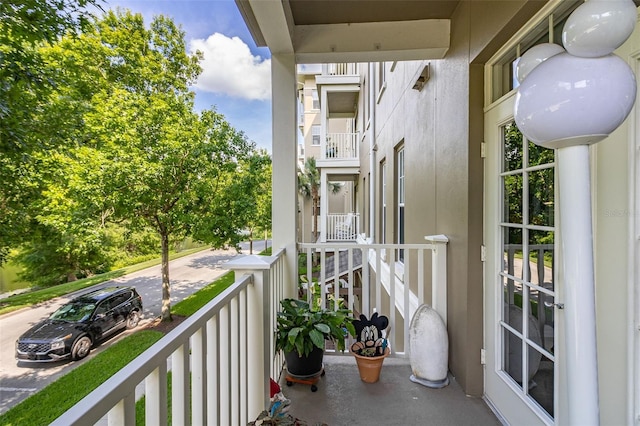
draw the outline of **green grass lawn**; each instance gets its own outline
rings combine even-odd
[[[212,283],[204,287],[197,292],[187,297],[173,306],[171,310],[172,314],[183,316],[190,316],[205,305],[223,291],[234,283],[235,279],[235,275],[233,271],[229,271],[217,279]]]

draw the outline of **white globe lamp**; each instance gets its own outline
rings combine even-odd
[[[588,57],[598,57],[608,55],[625,42],[633,31],[637,17],[636,6],[632,0],[589,0],[581,5],[570,15],[565,24],[562,35],[563,44],[567,52],[575,56]]]
[[[521,57],[516,66],[516,79],[521,84],[529,73],[540,64],[551,57],[564,52],[565,51],[563,47],[559,45],[551,43],[545,43],[534,46],[530,49]]]
[[[631,111],[635,100],[636,84],[633,72],[624,60],[614,55],[597,58],[576,57],[566,53],[561,53],[546,60],[533,69],[521,84],[516,95],[514,115],[517,126],[530,141],[548,148],[559,148],[574,145],[595,143],[605,138],[623,122]]]

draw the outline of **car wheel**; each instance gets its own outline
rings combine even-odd
[[[131,311],[127,319],[126,328],[129,329],[135,328],[138,324],[140,320],[140,315],[138,311]]]
[[[92,344],[90,337],[85,335],[77,339],[72,348],[71,353],[73,360],[79,360],[85,357],[89,354]]]

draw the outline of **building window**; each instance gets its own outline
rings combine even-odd
[[[498,219],[502,237],[502,267],[497,284],[502,300],[500,311],[501,369],[525,399],[537,405],[553,417],[554,413],[554,368],[555,360],[554,347],[555,323],[554,240],[555,236],[554,179],[555,167],[554,150],[543,148],[528,141],[513,122],[502,127],[502,170],[500,175],[502,190],[502,215]]]
[[[383,160],[380,165],[380,178],[381,182],[380,187],[381,194],[380,195],[381,202],[380,223],[380,235],[379,240],[381,244],[386,243],[386,234],[387,212],[386,182],[386,161]]]
[[[400,146],[397,150],[396,154],[397,180],[397,225],[396,244],[405,244],[405,237],[404,233],[405,227],[405,180],[404,157],[404,146]],[[398,249],[397,257],[400,262],[404,262],[404,249]]]
[[[320,109],[320,104],[318,95],[318,91],[315,89],[313,89],[312,92],[312,109],[316,110]]]
[[[377,73],[378,81],[377,80],[378,85],[377,90],[378,88],[376,103],[379,103],[382,96],[386,88],[386,62],[379,62],[377,69],[378,69]]]
[[[539,44],[548,42],[562,45],[561,39],[562,29],[568,17],[582,2],[568,1],[560,4],[547,18],[518,38],[506,51],[501,52],[499,57],[490,61],[493,65],[491,67],[492,89],[491,102],[494,102],[511,91],[517,88],[518,83],[515,77],[515,68],[521,56],[532,47]]]
[[[386,74],[385,67],[386,63],[384,62],[379,62],[378,65],[378,91],[382,91],[386,81]]]
[[[321,126],[319,125],[312,125],[311,131],[312,135],[312,145],[320,145],[320,140]]]
[[[364,229],[367,229],[368,223],[367,211],[369,200],[369,193],[370,189],[366,182],[370,182],[370,173],[365,177],[363,179],[363,196],[362,211],[361,220],[359,225]],[[351,208],[350,211],[354,211]]]
[[[363,111],[364,109],[363,122],[363,131],[369,127],[369,118],[370,116],[369,111],[370,107],[369,102],[370,97],[369,88],[367,84],[367,80],[363,78],[362,89],[362,93],[364,93],[363,100],[364,106]]]

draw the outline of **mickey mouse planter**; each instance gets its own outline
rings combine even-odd
[[[356,331],[356,341],[351,347],[351,351],[355,358],[358,366],[361,378],[365,382],[370,383],[374,383],[378,381],[380,372],[384,358],[390,354],[390,349],[385,335],[385,331],[389,323],[387,316],[379,316],[378,313],[373,313],[370,320],[365,315],[361,314],[359,320],[354,320],[353,324]]]

